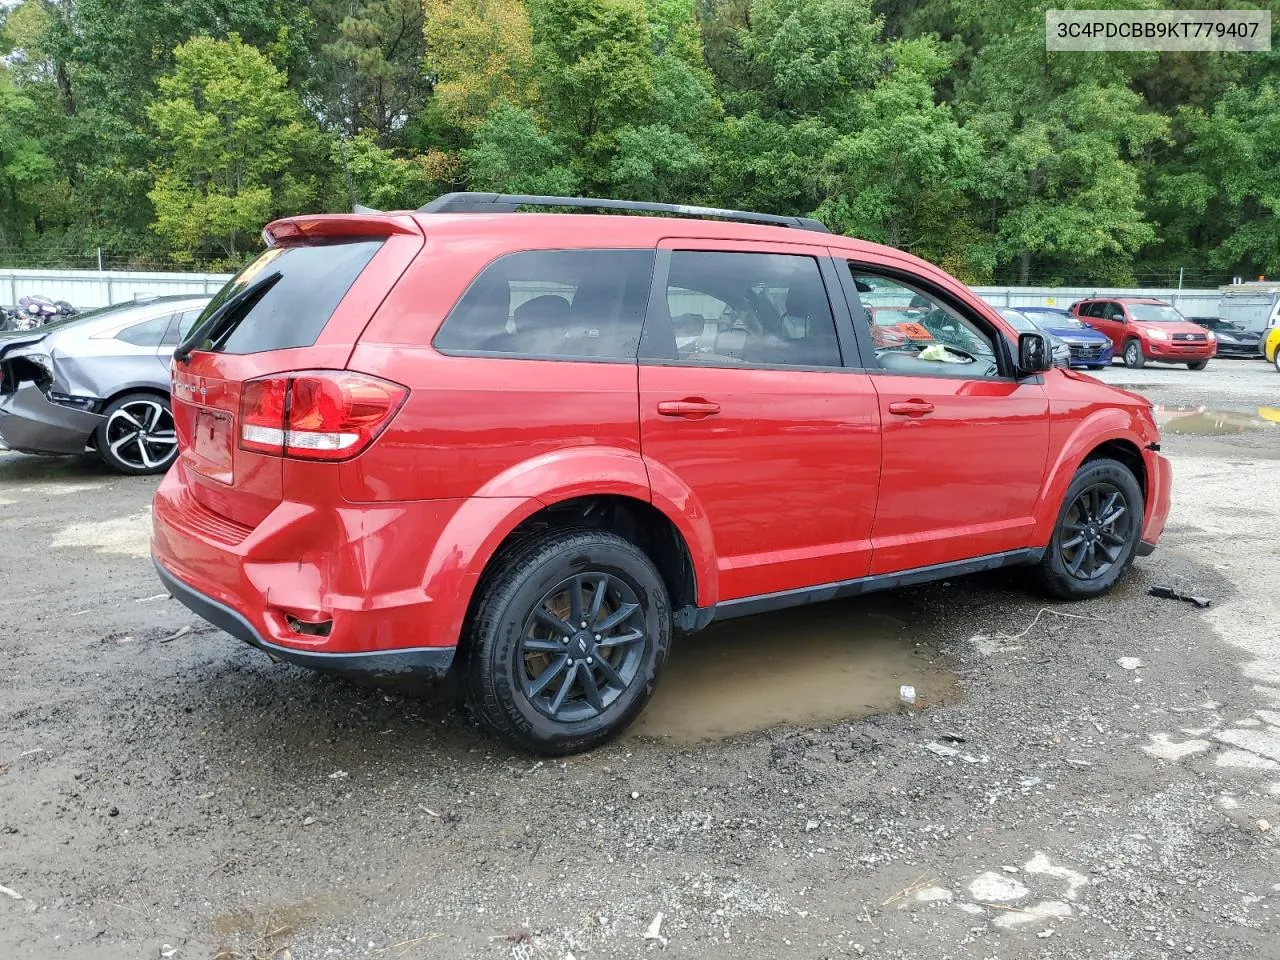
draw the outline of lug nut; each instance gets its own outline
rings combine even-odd
[[[586,662],[589,665],[593,664],[593,658],[591,657],[587,657]]]

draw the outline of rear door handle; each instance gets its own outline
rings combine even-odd
[[[660,416],[700,419],[720,413],[720,404],[700,398],[686,398],[678,401],[660,401],[657,405],[657,410]]]
[[[934,412],[934,404],[919,400],[890,402],[888,409],[891,414],[913,417],[923,416]]]

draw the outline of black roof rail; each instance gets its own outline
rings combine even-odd
[[[789,227],[825,233],[831,232],[827,226],[816,219],[689,205],[592,198],[470,192],[455,192],[441,195],[418,209],[421,213],[501,213],[515,212],[524,206],[560,207],[617,210],[668,214],[686,217],[702,217]]]

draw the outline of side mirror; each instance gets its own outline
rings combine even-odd
[[[1049,370],[1052,366],[1052,355],[1049,340],[1044,334],[1036,332],[1027,332],[1019,334],[1018,343],[1018,371],[1020,375],[1029,376]]]

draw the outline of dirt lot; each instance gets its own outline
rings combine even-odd
[[[149,480],[114,478],[87,464],[0,454],[0,917],[0,958],[277,957],[465,958],[752,957],[1280,957],[1280,428],[1266,419],[1280,402],[1280,376],[1261,363],[1216,361],[1207,371],[1111,369],[1105,379],[1143,387],[1159,403],[1176,472],[1174,516],[1163,544],[1109,599],[1043,608],[1014,575],[975,578],[727,625],[683,643],[651,711],[626,739],[578,759],[537,762],[483,739],[456,714],[447,690],[373,689],[283,666],[205,626],[161,593],[147,557]],[[1157,583],[1215,598],[1208,611],[1146,594]],[[919,710],[898,705],[900,683],[917,686]]]

